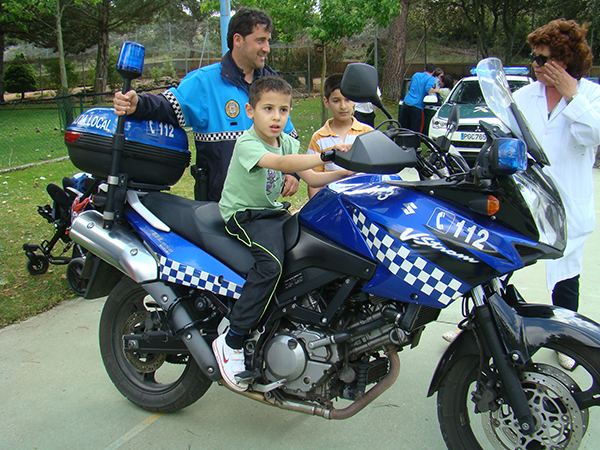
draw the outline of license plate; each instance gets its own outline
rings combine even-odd
[[[486,137],[485,133],[481,132],[463,132],[461,133],[460,133],[462,142],[463,141],[486,141]]]

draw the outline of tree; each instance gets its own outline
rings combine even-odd
[[[76,54],[86,50],[96,44],[96,36],[89,32],[89,25],[83,21],[77,7],[69,7],[64,10],[62,18],[63,40],[63,48],[66,54]],[[50,49],[58,53],[58,46],[56,36],[56,31],[54,25],[54,14],[48,11],[36,13],[35,17],[22,17],[19,22],[24,25],[25,29],[15,35],[15,37],[41,48]]]
[[[106,91],[109,59],[109,32],[123,32],[153,21],[159,15],[167,17],[185,16],[199,21],[214,13],[215,3],[211,1],[198,2],[194,0],[101,0],[96,2],[94,7],[84,4],[78,7],[81,20],[85,21],[89,29],[97,38],[96,78],[94,84],[94,92],[100,93]]]
[[[49,79],[50,83],[49,87],[52,88],[60,89],[61,85],[61,74],[58,60],[54,59],[49,61],[45,64],[46,69],[49,75]],[[65,60],[65,68],[67,77],[68,87],[73,88],[78,85],[79,78],[75,68],[74,64],[67,60]]]
[[[381,83],[381,89],[384,96],[390,100],[399,101],[401,96],[402,82],[404,76],[404,69],[406,53],[407,39],[406,32],[408,23],[409,9],[411,4],[410,0],[400,0],[400,12],[392,21],[389,28],[386,49],[386,58],[383,75]]]
[[[321,80],[325,79],[327,72],[327,46],[362,32],[369,19],[374,18],[381,25],[385,25],[389,22],[390,12],[394,10],[395,1],[388,0],[256,0],[253,3],[269,12],[275,22],[280,35],[285,39],[290,40],[299,32],[308,32],[314,42],[321,44],[323,48],[322,55],[323,59]],[[323,104],[322,110],[323,122],[326,118],[326,111]]]
[[[59,57],[59,62],[61,78],[61,94],[68,94],[68,84],[65,63],[65,55],[63,37],[63,28],[62,21],[66,9],[72,7],[76,4],[80,4],[84,1],[93,4],[99,0],[13,0],[3,3],[4,7],[8,9],[12,14],[26,21],[38,21],[49,28],[53,30],[56,40],[56,46]],[[49,17],[52,20],[46,22]]]
[[[14,93],[20,93],[23,100],[25,97],[25,92],[31,91],[37,89],[37,82],[34,71],[25,58],[24,54],[20,53],[15,56],[10,64],[4,72],[4,79],[6,91]]]
[[[13,37],[18,33],[24,31],[26,28],[21,19],[20,9],[17,1],[10,1],[4,0],[0,2],[0,46],[2,53],[0,56],[0,101],[4,101],[5,84],[4,81],[4,52],[8,37]]]

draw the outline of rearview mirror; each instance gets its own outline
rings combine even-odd
[[[355,102],[362,103],[370,102],[384,113],[389,120],[393,118],[385,108],[378,95],[377,89],[378,87],[378,75],[377,71],[374,67],[364,63],[352,63],[347,66],[343,76],[340,89],[343,96]]]
[[[457,129],[460,117],[460,107],[459,105],[455,103],[452,107],[451,111],[450,112],[448,121],[447,128],[450,132],[454,132]]]
[[[372,66],[362,63],[351,63],[346,67],[341,84],[341,93],[347,98],[355,102],[365,103],[370,102],[374,104],[380,100],[377,94],[378,78],[377,70]]]
[[[438,98],[437,95],[433,94],[429,94],[425,96],[423,102],[427,105],[435,105],[439,103],[440,103]]]

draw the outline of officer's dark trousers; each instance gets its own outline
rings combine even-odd
[[[579,294],[579,274],[578,276],[565,280],[563,280],[555,284],[552,293],[552,297],[553,305],[563,307],[571,310],[577,312],[578,308]]]

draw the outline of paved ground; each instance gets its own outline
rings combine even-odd
[[[276,409],[237,395],[215,384],[197,403],[175,414],[158,415],[139,409],[129,402],[114,388],[103,367],[98,348],[98,323],[103,300],[79,300],[67,302],[48,312],[21,323],[0,330],[0,449],[119,449],[127,450],[150,449],[286,449],[354,449],[435,450],[446,449],[438,427],[435,398],[425,398],[429,383],[438,360],[446,346],[440,334],[453,328],[461,318],[460,304],[455,303],[442,313],[439,321],[428,326],[421,343],[417,348],[400,352],[401,372],[396,384],[355,417],[339,422]],[[600,232],[596,232],[588,243],[582,280],[582,313],[600,322],[600,295],[595,285],[600,263]],[[516,273],[513,281],[529,302],[549,303],[542,263]],[[591,414],[589,430],[582,449],[600,449],[600,413],[595,409]],[[596,182],[600,182],[600,170],[595,172]]]

